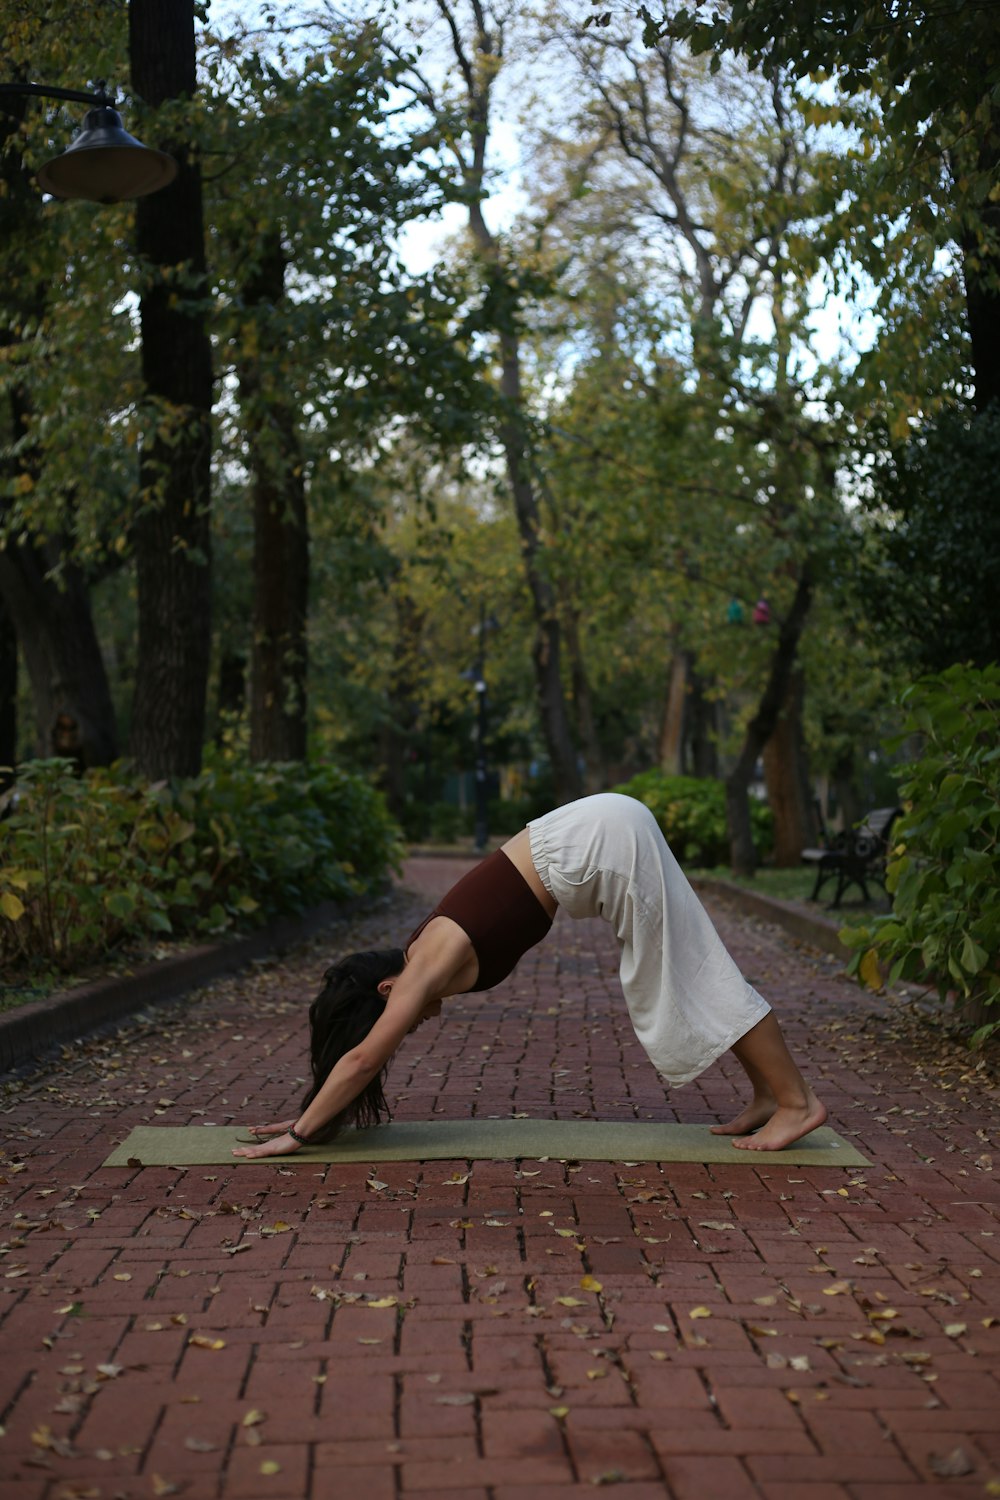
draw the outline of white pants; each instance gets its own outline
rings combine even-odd
[[[546,889],[572,918],[602,917],[613,925],[620,947],[620,977],[634,1030],[655,1068],[674,1086],[694,1079],[766,1015],[771,1007],[742,976],[669,848],[652,813],[638,799],[607,792],[560,807],[528,825],[533,863]]]

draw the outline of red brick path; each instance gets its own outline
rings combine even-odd
[[[897,1009],[861,994],[827,961],[753,921],[713,912],[743,969],[773,1001],[836,1126],[873,1159],[866,1171],[784,1169],[735,1156],[732,1166],[511,1162],[102,1170],[105,1154],[134,1124],[256,1121],[285,1115],[303,1090],[305,1005],[334,952],[399,940],[460,867],[427,859],[409,867],[410,894],[284,962],[266,964],[66,1054],[60,1065],[7,1088],[0,1286],[0,1500],[143,1497],[303,1500],[581,1500],[603,1486],[624,1500],[928,1500],[1000,1493],[1000,1202],[991,1154],[1000,1112],[987,1072],[948,1044],[930,1045]],[[399,1117],[498,1115],[709,1120],[736,1110],[740,1081],[729,1060],[670,1097],[633,1039],[616,985],[614,945],[604,925],[559,919],[551,937],[494,993],[458,998],[408,1040],[389,1078]]]

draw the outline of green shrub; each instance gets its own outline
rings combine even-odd
[[[343,899],[374,886],[398,860],[397,833],[377,792],[334,766],[211,764],[195,779],[150,785],[135,779],[125,764],[77,777],[69,760],[32,761],[20,768],[12,808],[0,825],[0,958],[19,969],[43,966],[67,972],[104,957],[122,943],[146,936],[209,935],[300,911],[325,899]]]
[[[907,716],[897,747],[912,736],[919,738],[919,758],[901,768],[901,798],[907,811],[894,827],[886,884],[893,899],[892,914],[861,927],[844,929],[841,938],[857,949],[849,967],[869,981],[880,962],[888,966],[890,983],[902,978],[930,983],[943,1001],[950,990],[961,994],[966,1015],[982,1021],[971,1040],[980,1042],[1000,1028],[1000,666],[979,670],[958,666],[914,684],[902,697]]]
[[[655,768],[641,773],[614,789],[642,801],[654,814],[676,858],[689,866],[714,866],[728,862],[729,846],[726,812],[725,787],[721,781],[671,775]],[[771,847],[773,819],[769,809],[763,803],[751,802],[751,820],[758,853],[763,854]]]

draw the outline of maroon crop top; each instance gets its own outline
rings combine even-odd
[[[406,944],[407,951],[434,916],[445,916],[456,922],[468,936],[478,960],[477,981],[468,992],[477,992],[493,988],[511,973],[526,951],[540,942],[550,930],[552,920],[520,872],[502,851],[498,850],[478,864],[455,884],[411,935]]]

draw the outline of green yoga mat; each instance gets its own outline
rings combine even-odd
[[[363,1130],[350,1130],[331,1144],[306,1147],[293,1155],[267,1158],[269,1162],[323,1163],[446,1160],[570,1159],[627,1162],[676,1162],[755,1165],[857,1167],[870,1162],[826,1126],[779,1152],[737,1150],[728,1138],[711,1135],[708,1125],[528,1119],[478,1119],[455,1121],[399,1122]],[[183,1127],[138,1127],[110,1154],[104,1166],[242,1164],[247,1160],[231,1156],[232,1146],[251,1140],[245,1128],[206,1126]]]

